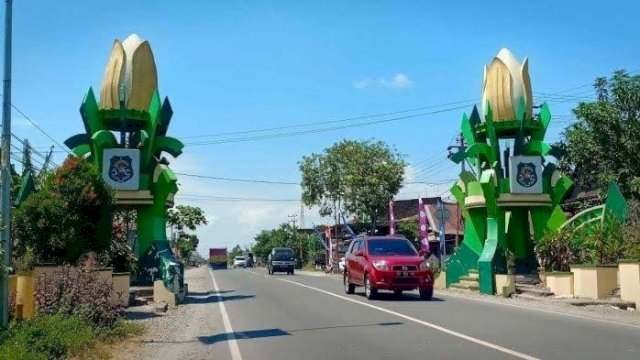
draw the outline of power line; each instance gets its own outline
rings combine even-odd
[[[60,148],[66,151],[68,154],[72,154],[71,153],[66,147],[62,145],[51,136],[35,122],[34,121],[30,119],[30,117],[25,114],[22,110],[12,103],[11,102],[11,107],[16,111],[26,120],[30,123],[55,144]],[[0,94],[0,96],[4,97],[4,94]]]
[[[259,136],[234,138],[229,139],[206,141],[190,143],[184,144],[188,146],[212,145],[231,143],[279,138],[293,136],[303,135],[322,132],[351,128],[366,126],[397,121],[424,116],[447,112],[461,109],[467,107],[467,105],[463,106],[459,106],[435,111],[392,118],[372,121],[355,124],[308,130],[276,134],[263,135]]]
[[[217,196],[213,196],[198,194],[183,194],[179,193],[175,196],[196,197],[204,199],[208,199],[218,201],[248,201],[271,202],[300,202],[300,199],[279,199],[257,198],[253,198],[231,197]]]
[[[204,179],[224,181],[234,182],[257,183],[267,184],[284,185],[289,185],[300,186],[300,182],[295,182],[277,181],[256,179],[236,178],[223,177],[211,176],[195,174],[179,173],[174,174],[178,175],[199,178]],[[432,185],[444,183],[449,181],[449,179],[446,179],[441,182],[430,182],[418,181],[404,182],[403,185],[419,184],[423,184]]]
[[[319,125],[323,125],[360,120],[376,117],[394,115],[411,112],[452,105],[475,102],[477,100],[470,99],[468,100],[464,100],[440,104],[427,106],[404,110],[381,113],[372,114],[341,119],[306,123],[302,124],[288,125],[267,128],[248,130],[219,133],[185,136],[179,137],[182,139],[216,137],[254,133],[299,128]]]
[[[174,173],[177,175],[199,178],[214,180],[226,181],[235,182],[260,183],[266,184],[287,185],[300,185],[299,182],[295,182],[275,181],[269,180],[249,179],[235,178],[221,177],[201,175],[196,174],[178,173]]]

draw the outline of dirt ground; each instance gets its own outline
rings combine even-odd
[[[151,305],[131,307],[127,309],[127,318],[134,322],[142,324],[147,328],[145,334],[128,340],[122,343],[113,345],[112,352],[112,359],[128,359],[132,360],[153,359],[210,359],[215,358],[211,352],[211,347],[207,347],[200,339],[223,331],[222,322],[216,301],[216,296],[207,267],[203,267],[186,270],[186,277],[189,287],[189,295],[185,304],[169,310],[165,313],[156,313]]]

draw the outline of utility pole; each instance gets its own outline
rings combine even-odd
[[[291,226],[295,229],[297,229],[297,214],[290,214],[292,215],[288,215],[289,222]]]
[[[451,151],[453,149],[457,149],[458,152],[466,152],[466,145],[464,141],[464,136],[460,132],[456,139],[458,145],[450,146],[446,149],[450,152],[448,156],[450,159],[453,154]],[[458,225],[456,230],[455,239],[455,246],[458,247],[459,245],[459,236],[460,222],[464,221],[460,218],[459,206],[456,211],[456,222]],[[466,169],[466,164],[467,160],[465,158],[460,161],[461,167],[461,172],[464,173]]]
[[[305,228],[304,215],[304,203],[301,202],[300,209],[300,228]]]
[[[12,24],[12,0],[5,0],[5,34],[3,96],[1,151],[1,173],[2,179],[0,197],[1,206],[2,226],[1,234],[3,253],[3,264],[7,269],[10,265],[12,249],[10,233],[10,195],[11,183],[10,160],[11,138],[11,76]],[[0,313],[1,320],[0,324],[3,328],[8,326],[9,310],[9,296],[8,271],[4,270],[0,275]]]

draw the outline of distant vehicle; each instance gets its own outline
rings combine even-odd
[[[400,236],[359,236],[351,243],[346,255],[346,265],[343,280],[346,294],[353,294],[356,286],[365,286],[365,296],[369,299],[374,299],[377,295],[379,290],[392,290],[397,296],[401,296],[403,292],[418,289],[422,300],[431,300],[433,293],[433,272],[429,264],[423,257],[427,254],[422,251],[418,252],[410,241]]]
[[[295,255],[294,251],[290,248],[274,248],[271,252],[268,257],[267,263],[268,273],[273,274],[276,272],[285,272],[290,275],[294,275],[294,268],[296,263],[295,259]]]
[[[209,262],[210,266],[214,269],[226,269],[228,261],[227,248],[210,248]]]
[[[234,268],[241,267],[245,268],[245,257],[243,256],[236,256],[233,261],[233,266]]]
[[[244,256],[245,258],[245,267],[250,268],[250,267],[254,267],[254,257],[253,253],[249,252],[245,252]]]

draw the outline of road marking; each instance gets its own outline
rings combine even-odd
[[[621,326],[625,326],[640,329],[640,326],[633,324],[622,322],[618,322],[610,320],[596,318],[580,315],[560,312],[558,311],[549,310],[523,306],[521,305],[513,304],[487,299],[468,297],[460,295],[456,295],[449,293],[443,293],[441,292],[437,295],[448,296],[461,299],[474,301],[492,304],[497,305],[503,305],[511,307],[533,311],[548,313],[556,315],[560,315],[599,322]]]
[[[223,298],[212,271],[209,268],[209,273],[211,277],[216,294],[221,314],[223,319],[224,329],[227,334],[228,340],[228,344],[231,355],[232,360],[242,360],[242,358],[236,338],[227,312],[225,307]]]
[[[527,310],[559,315],[587,320],[620,326],[640,329],[639,325],[629,323],[586,316],[556,311],[552,310],[542,309],[514,304],[488,299],[469,297],[461,295],[453,294],[450,292],[444,293],[439,291],[437,295],[447,296],[467,300],[487,303],[497,305],[503,305],[516,308]],[[327,276],[323,277],[330,280],[342,281],[342,279]],[[300,274],[304,276],[306,274]]]
[[[539,358],[513,350],[467,335],[451,330],[435,324],[431,323],[403,314],[377,306],[327,291],[290,280],[277,278],[277,280],[293,284],[328,295],[344,300],[364,306],[411,321],[413,322],[445,333],[477,344],[489,348],[511,355],[518,358],[530,360],[539,360]]]

